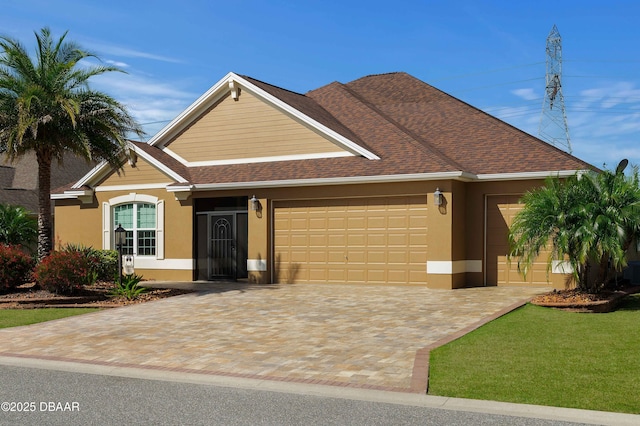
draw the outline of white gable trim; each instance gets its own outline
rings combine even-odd
[[[378,156],[347,138],[320,123],[272,95],[261,89],[252,83],[234,73],[230,72],[206,92],[153,137],[148,144],[162,146],[180,132],[199,115],[229,92],[231,86],[237,91],[238,87],[264,100],[327,137],[340,147],[355,155],[359,155],[371,160],[379,160]]]
[[[143,159],[148,163],[160,171],[168,176],[176,182],[185,182],[188,180],[151,156],[141,149],[137,149],[135,145],[129,143],[129,149],[135,153],[139,157]],[[72,186],[72,189],[80,188],[85,185],[88,185],[92,182],[96,182],[103,178],[112,171],[112,170],[108,163],[102,162],[91,170],[90,172]]]
[[[188,161],[168,148],[163,148],[164,152],[188,167],[214,166],[225,165],[259,163],[284,161],[307,160],[314,159],[335,158],[355,156],[351,153],[346,151],[304,154],[289,155],[262,157],[246,158],[238,158],[222,160],[202,161]]]

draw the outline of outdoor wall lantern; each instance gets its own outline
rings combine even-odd
[[[115,239],[117,247],[118,253],[118,258],[119,280],[120,284],[122,284],[122,248],[126,241],[126,230],[119,224],[117,228],[114,230],[115,234]]]
[[[437,206],[441,206],[443,203],[443,194],[438,187],[434,193],[434,205]]]
[[[255,195],[253,195],[249,201],[250,201],[251,209],[253,211],[260,211],[261,209],[261,204],[259,200],[257,199]]]

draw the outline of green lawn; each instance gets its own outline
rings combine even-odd
[[[77,315],[93,312],[100,309],[95,308],[45,308],[41,309],[12,309],[0,310],[0,329],[5,328],[31,324]]]
[[[640,301],[640,294],[627,298],[616,312],[602,314],[574,313],[527,305],[490,323],[459,339],[431,352],[429,394],[457,397],[630,413],[640,413]]]

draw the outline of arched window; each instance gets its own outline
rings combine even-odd
[[[113,210],[113,225],[114,229],[120,224],[126,231],[126,241],[122,249],[124,254],[143,256],[156,256],[156,205],[147,203],[129,203],[115,206]]]
[[[103,204],[103,249],[115,249],[114,230],[119,224],[127,231],[125,244],[123,248],[123,254],[133,255],[137,257],[148,257],[158,259],[164,259],[164,238],[163,234],[164,224],[164,201],[152,196],[132,193],[128,195],[113,198]]]

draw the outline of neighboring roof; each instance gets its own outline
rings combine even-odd
[[[13,162],[7,161],[4,155],[0,155],[0,203],[5,204],[20,205],[32,212],[38,212],[38,199],[37,195],[38,181],[38,166],[35,153],[29,152]],[[76,181],[86,174],[93,166],[88,164],[85,160],[67,154],[62,165],[54,161],[51,168],[51,190]]]
[[[405,73],[393,73],[367,76],[346,84],[335,82],[304,94],[295,93],[246,76],[230,73],[213,87],[147,143],[133,143],[132,148],[156,166],[172,172],[176,182],[167,189],[175,191],[183,190],[224,188],[242,184],[263,185],[306,183],[340,183],[372,181],[457,178],[466,180],[539,178],[554,173],[567,174],[594,167]],[[318,132],[359,154],[345,157],[202,166],[187,166],[165,149],[165,145],[222,96],[239,86],[280,109],[285,108]],[[75,184],[74,188],[97,183],[99,171],[95,170]]]

